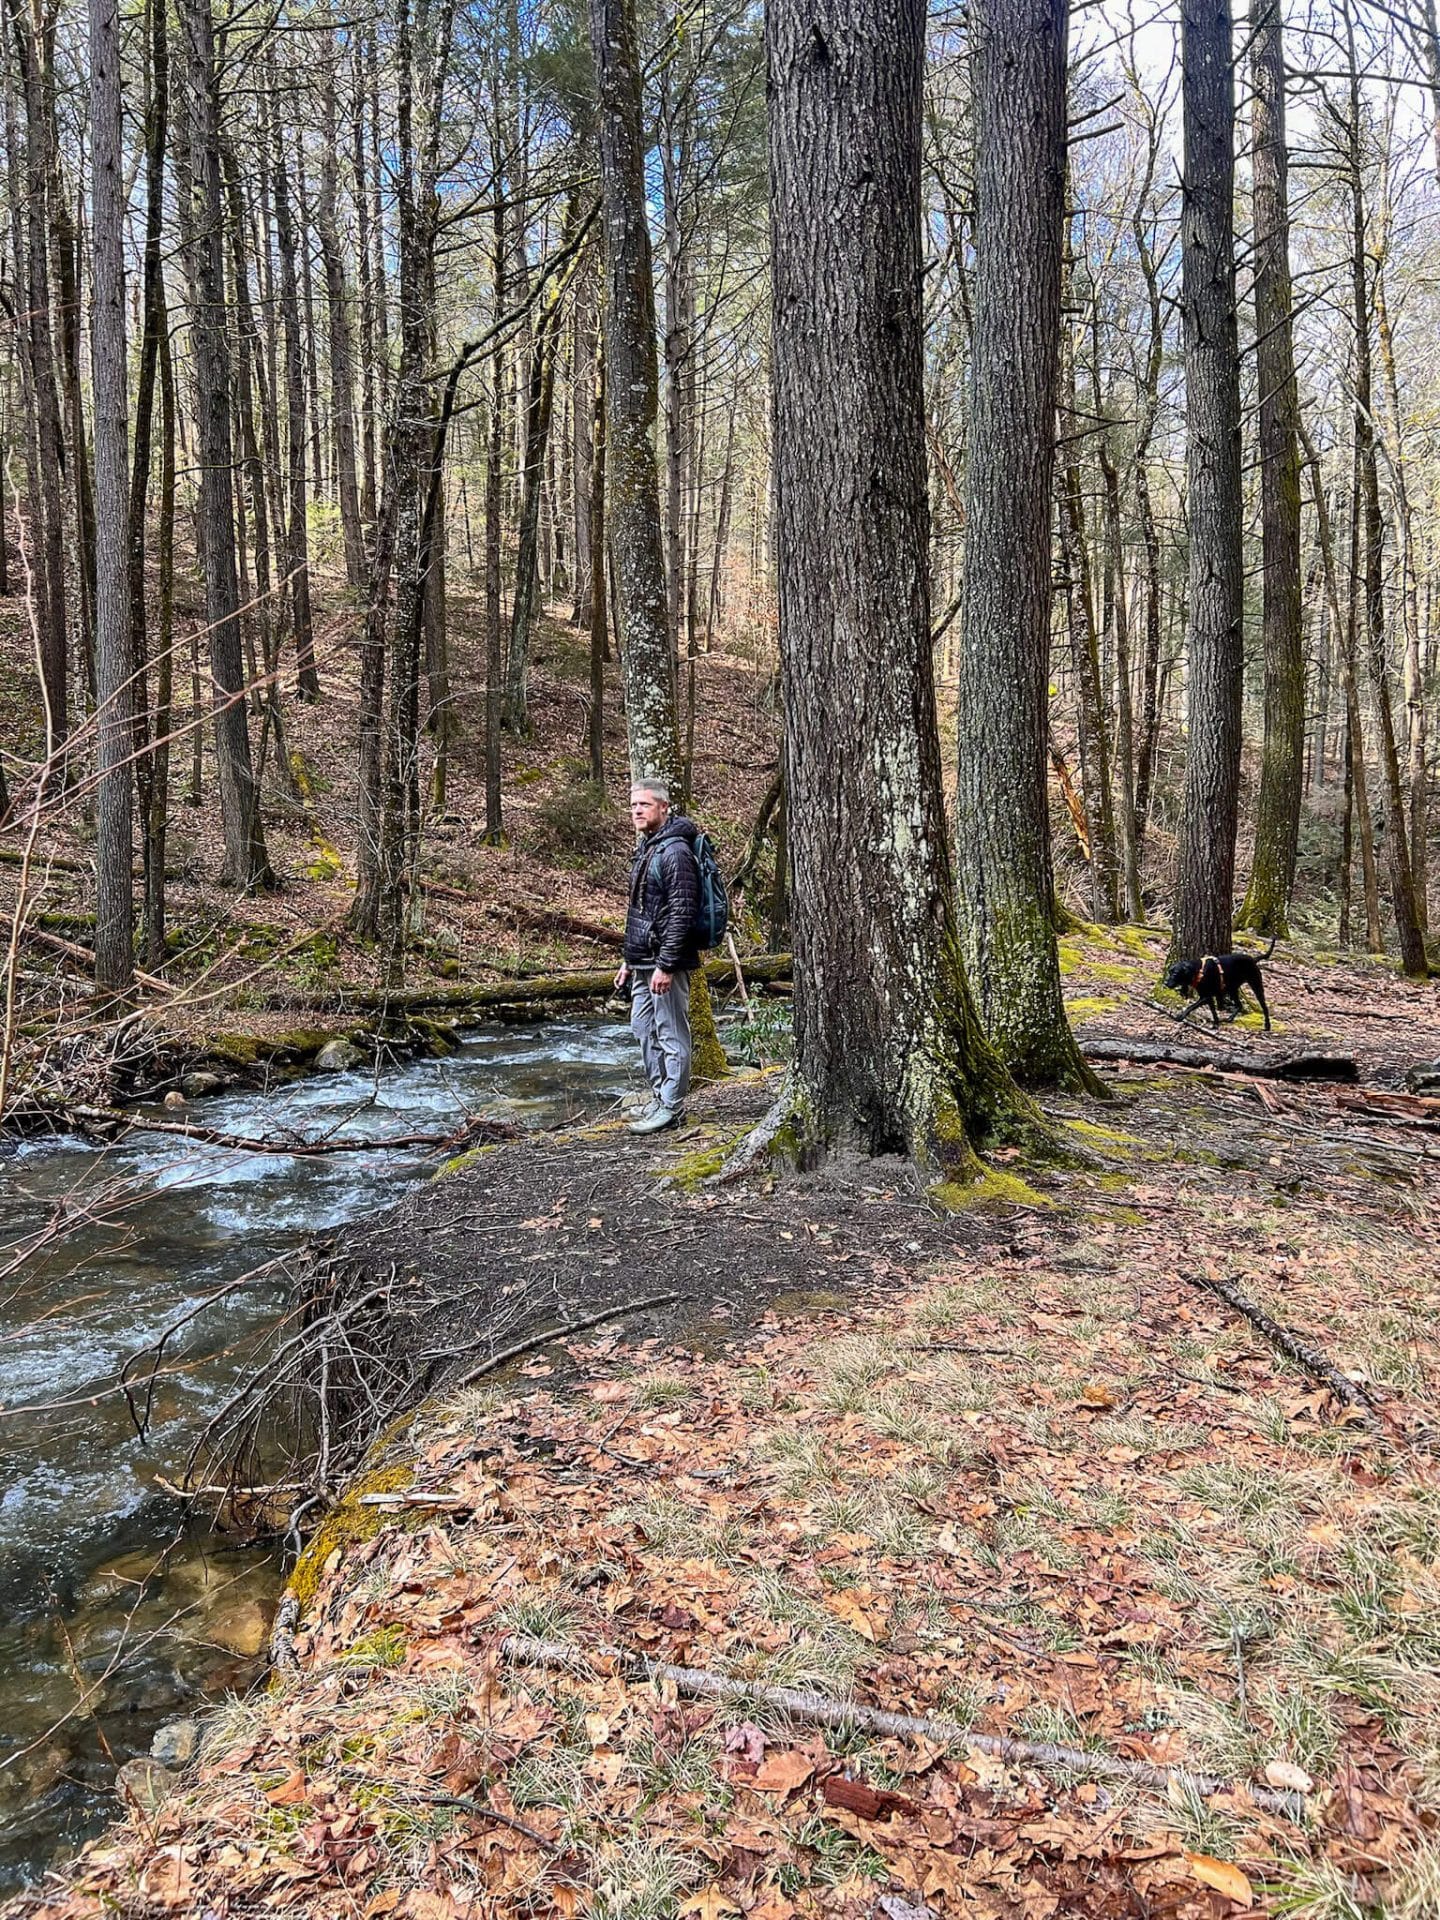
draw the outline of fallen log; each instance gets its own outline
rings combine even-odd
[[[624,932],[583,917],[556,909],[527,907],[517,904],[504,909],[501,917],[513,919],[518,926],[537,932],[566,934],[620,951],[624,944]]]
[[[1217,1776],[1060,1745],[979,1733],[959,1723],[936,1716],[899,1714],[788,1687],[767,1685],[658,1661],[645,1654],[609,1645],[583,1649],[512,1633],[501,1642],[500,1654],[514,1663],[588,1674],[618,1671],[627,1678],[674,1687],[677,1694],[693,1698],[751,1701],[768,1706],[801,1724],[858,1729],[890,1737],[918,1738],[939,1746],[969,1746],[1007,1763],[1054,1771],[1072,1771],[1167,1793],[1173,1787],[1203,1799],[1221,1792],[1239,1791],[1265,1810],[1296,1821],[1304,1817],[1305,1796]]]
[[[310,1141],[287,1133],[261,1137],[237,1135],[190,1121],[170,1121],[114,1107],[77,1105],[57,1110],[55,1117],[81,1134],[101,1128],[109,1139],[112,1129],[122,1133],[160,1133],[251,1155],[320,1158],[351,1152],[369,1153],[429,1149],[459,1152],[479,1141],[508,1142],[522,1138],[524,1129],[512,1123],[484,1118],[475,1119],[447,1133],[414,1133],[382,1137],[333,1136]]]
[[[589,969],[577,971],[559,971],[526,979],[395,989],[350,988],[331,995],[291,996],[285,1004],[300,1011],[329,1013],[435,1011],[500,1013],[510,1008],[535,1008],[550,1004],[598,1002],[614,992],[614,969]],[[791,954],[759,954],[743,960],[746,982],[788,982],[792,972]],[[717,957],[704,963],[704,975],[712,987],[724,989],[735,984],[736,968],[730,959]]]
[[[1359,1412],[1367,1427],[1377,1432],[1381,1431],[1370,1396],[1364,1388],[1344,1375],[1332,1361],[1295,1331],[1279,1322],[1226,1279],[1202,1275],[1190,1275],[1191,1282],[1213,1293],[1245,1318],[1279,1351],[1328,1387],[1343,1404]]]
[[[1350,1084],[1358,1080],[1358,1065],[1353,1056],[1310,1052],[1274,1057],[1247,1051],[1214,1052],[1181,1044],[1081,1038],[1081,1050],[1087,1059],[1103,1062],[1163,1065],[1280,1080],[1317,1080]]]
[[[93,973],[96,963],[93,951],[36,926],[27,924],[20,929],[22,938],[47,950],[55,952]],[[133,974],[136,983],[152,991],[168,995],[176,992],[174,985],[136,967]]]

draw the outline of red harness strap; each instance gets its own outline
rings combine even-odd
[[[1222,987],[1224,986],[1224,970],[1216,956],[1206,954],[1200,962],[1191,988],[1198,992],[1204,978],[1206,968],[1211,964],[1215,964],[1219,973]]]

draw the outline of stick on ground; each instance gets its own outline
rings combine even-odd
[[[1167,1793],[1172,1785],[1202,1798],[1226,1791],[1241,1791],[1263,1809],[1295,1821],[1304,1816],[1304,1796],[1234,1780],[1055,1744],[982,1734],[940,1717],[894,1713],[791,1688],[756,1684],[693,1668],[671,1665],[630,1650],[605,1646],[587,1649],[511,1634],[501,1643],[500,1654],[517,1664],[593,1673],[598,1661],[618,1669],[629,1678],[670,1683],[680,1695],[697,1698],[755,1701],[776,1708],[795,1721],[811,1725],[858,1728],[888,1736],[919,1738],[942,1745],[968,1745],[1005,1762],[1054,1771],[1072,1771]]]
[[[1216,1295],[1249,1321],[1282,1353],[1314,1377],[1326,1384],[1341,1402],[1360,1411],[1367,1426],[1377,1432],[1381,1431],[1370,1396],[1364,1389],[1341,1372],[1325,1355],[1302,1339],[1298,1333],[1278,1322],[1228,1280],[1192,1274],[1191,1281]]]

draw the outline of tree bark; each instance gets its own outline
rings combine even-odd
[[[592,618],[591,474],[594,461],[593,435],[595,415],[597,335],[597,269],[595,252],[589,251],[581,263],[577,278],[574,308],[571,398],[573,411],[572,450],[574,529],[574,602],[572,624],[589,631]]]
[[[1367,656],[1379,730],[1379,751],[1386,796],[1385,841],[1392,904],[1404,972],[1413,978],[1429,974],[1423,932],[1416,907],[1408,840],[1406,798],[1399,765],[1387,655],[1383,561],[1384,529],[1380,500],[1373,402],[1369,259],[1361,134],[1362,103],[1353,28],[1347,7],[1346,14],[1349,78],[1348,152],[1352,227],[1351,268],[1355,361],[1353,425],[1364,556],[1363,590],[1368,644]]]
[[[126,201],[122,151],[119,0],[90,0],[89,23],[92,177],[92,360],[96,504],[97,843],[96,850],[96,987],[106,994],[124,994],[132,985],[134,970],[130,649],[127,544],[129,494],[124,239]]]
[[[52,181],[46,158],[47,142],[43,58],[24,0],[8,0],[25,109],[24,176],[12,189],[22,195],[25,286],[24,336],[27,383],[34,422],[33,437],[37,485],[31,487],[31,516],[37,531],[36,601],[41,687],[45,706],[46,754],[52,776],[60,773],[58,758],[69,732],[68,638],[63,487],[66,465],[52,314],[47,203]],[[16,213],[17,252],[22,222]]]
[[[961,960],[944,812],[931,651],[922,361],[920,174],[924,0],[855,0],[840,14],[816,0],[772,0],[765,19],[769,70],[776,536],[796,970],[793,1134],[802,1151],[908,1152],[935,1184],[973,1171],[971,1143],[1005,1132],[1024,1104],[985,1038]]]
[[[607,652],[607,599],[605,589],[606,520],[605,507],[605,405],[603,357],[592,349],[590,357],[592,426],[588,436],[591,467],[585,488],[588,507],[588,553],[593,574],[588,582],[590,661],[590,705],[587,730],[588,759],[591,779],[598,786],[604,782],[604,689]]]
[[[168,429],[172,444],[162,447],[161,518],[168,498],[171,518],[168,530],[162,525],[159,541],[173,567],[173,373],[168,364],[168,318],[162,261],[164,172],[169,113],[168,8],[164,0],[146,0],[148,81],[145,116],[146,218],[142,273],[142,331],[135,406],[135,437],[128,509],[129,618],[137,800],[142,832],[145,943],[146,963],[155,971],[164,960],[164,820],[167,809],[169,705],[174,666],[168,656],[170,581],[163,580],[155,624],[156,708],[153,723],[149,712],[149,601],[146,577],[146,512],[151,474],[155,390],[158,376],[170,384],[169,414],[162,389],[162,437]],[[159,960],[151,945],[153,927],[158,927]],[[164,478],[167,460],[170,484],[167,496]]]
[[[317,700],[320,688],[314,653],[309,570],[306,473],[307,416],[304,355],[297,274],[297,251],[287,167],[278,110],[272,120],[273,154],[273,197],[279,254],[280,302],[283,323],[287,425],[287,489],[286,566],[296,658],[298,690],[301,700]]]
[[[359,588],[365,579],[365,557],[356,466],[353,351],[348,295],[337,215],[339,131],[336,97],[336,61],[332,39],[325,53],[322,84],[322,135],[317,225],[325,274],[333,453],[347,581],[352,588]]]
[[[191,320],[191,348],[196,394],[196,427],[207,617],[213,687],[216,758],[225,846],[222,882],[249,893],[275,885],[264,840],[250,750],[236,565],[231,418],[231,360],[227,330],[218,116],[215,86],[213,25],[210,0],[184,0],[181,17],[186,39],[187,97],[193,203],[188,235],[194,292]]]
[[[588,0],[591,40],[599,93],[599,132],[605,260],[604,352],[606,357],[608,518],[632,779],[662,778],[678,787],[680,774],[673,639],[667,622],[667,590],[654,436],[658,404],[653,267],[645,201],[645,141],[632,0]]]
[[[1233,35],[1229,0],[1181,0],[1185,188],[1182,203],[1182,303],[1184,308],[1189,536],[1190,721],[1171,947],[1175,956],[1224,952],[1230,948],[1241,751],[1242,651],[1242,505],[1239,373],[1233,231],[1234,135]]]
[[[1060,295],[1065,169],[1065,88],[1068,0],[979,0],[971,15],[972,76],[976,109],[976,263],[972,283],[971,449],[967,470],[965,573],[959,670],[956,865],[959,923],[966,965],[991,1045],[1022,1082],[1093,1087],[1066,1022],[1051,905],[1054,890],[1045,775],[1051,602],[1050,529],[1061,312]]]
[[[1238,923],[1264,934],[1284,936],[1295,869],[1303,774],[1305,695],[1301,589],[1299,452],[1296,425],[1298,398],[1293,346],[1283,24],[1276,0],[1251,0],[1251,43],[1255,297],[1262,512],[1264,675],[1264,742],[1251,877]]]
[[[498,846],[503,838],[503,810],[501,736],[503,715],[502,538],[503,481],[502,468],[505,428],[506,364],[503,337],[497,335],[492,355],[485,505],[486,697],[486,732],[485,743],[486,803],[485,842]],[[507,238],[501,173],[497,163],[494,185],[492,268],[495,316],[504,311],[507,283]]]

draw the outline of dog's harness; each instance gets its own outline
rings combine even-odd
[[[1202,984],[1207,967],[1211,964],[1215,964],[1223,987],[1224,981],[1224,970],[1218,958],[1213,955],[1205,955],[1199,964],[1191,989],[1198,992]]]

